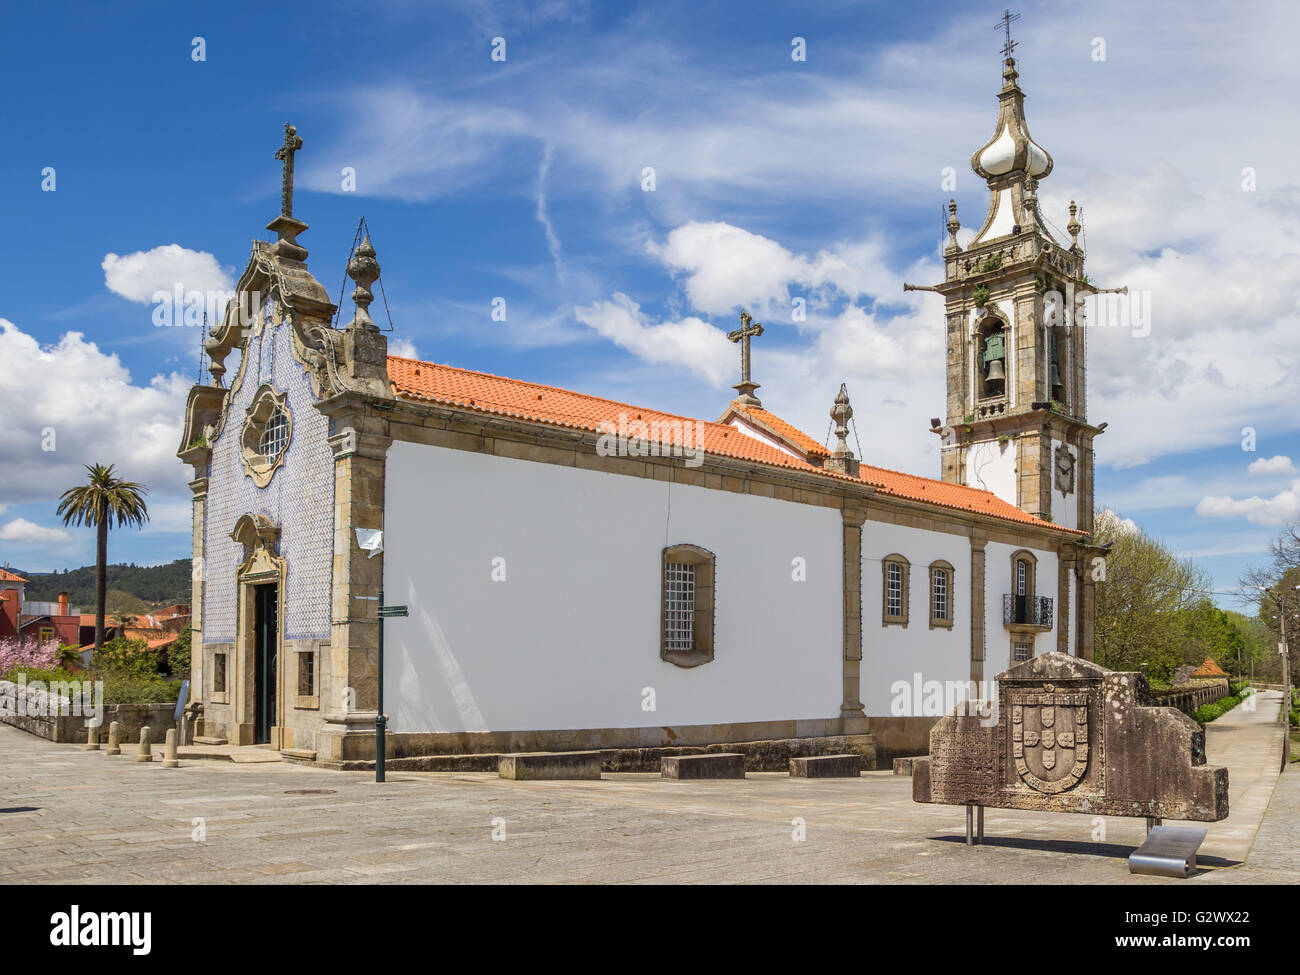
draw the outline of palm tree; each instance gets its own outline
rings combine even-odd
[[[69,489],[63,493],[57,510],[65,525],[93,525],[97,532],[96,574],[95,579],[96,601],[96,622],[95,655],[102,651],[104,640],[106,591],[107,542],[110,525],[115,519],[118,526],[140,527],[149,519],[143,495],[149,493],[143,485],[118,479],[112,465],[85,465],[90,477],[87,484]]]

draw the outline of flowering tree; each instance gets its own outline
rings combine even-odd
[[[0,639],[0,677],[16,668],[25,667],[41,669],[49,669],[54,667],[58,653],[58,644],[55,639],[40,643],[34,640],[27,640],[20,642],[14,638]]]

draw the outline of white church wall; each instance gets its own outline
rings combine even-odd
[[[862,637],[861,698],[869,716],[917,716],[909,704],[901,714],[895,706],[895,683],[901,681],[912,687],[918,682],[965,682],[970,678],[970,546],[967,537],[867,520],[862,531]],[[909,560],[909,617],[907,627],[882,624],[883,577],[881,559],[895,553]],[[930,627],[930,564],[946,560],[953,568],[953,627]]]
[[[410,617],[387,621],[385,703],[395,732],[511,731],[690,725],[837,717],[842,696],[842,525],[839,511],[735,493],[397,441],[389,450],[386,481],[385,581],[387,602],[408,604]],[[666,544],[696,544],[716,554],[715,660],[683,669],[660,659],[661,553]],[[807,582],[793,581],[792,559],[805,559]],[[653,688],[655,711],[642,708]]]
[[[1058,589],[1058,558],[1054,552],[1026,545],[1022,546],[990,541],[986,547],[985,569],[986,627],[986,658],[985,673],[989,679],[1012,666],[1012,643],[1025,642],[1031,644],[1033,657],[1055,650],[1060,616],[1060,605]],[[1035,594],[1053,598],[1052,629],[1034,634],[1012,634],[1003,623],[1003,596],[1012,592],[1012,554],[1023,549],[1031,552],[1036,559]]]
[[[967,466],[965,483],[970,486],[990,491],[1011,505],[1017,505],[1016,447],[1014,441],[1009,441],[1005,446],[995,441],[987,441],[970,445],[966,453]]]
[[[1051,476],[1052,496],[1051,512],[1054,524],[1073,529],[1079,528],[1079,503],[1080,493],[1077,488],[1079,473],[1079,460],[1077,448],[1066,445],[1066,448],[1074,458],[1075,488],[1068,494],[1064,494],[1056,487],[1056,461],[1057,451],[1062,445],[1062,441],[1054,439],[1051,442],[1051,452],[1052,472]]]

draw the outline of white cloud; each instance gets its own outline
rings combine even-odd
[[[203,251],[193,251],[174,243],[120,256],[110,252],[101,262],[105,275],[105,283],[109,290],[133,302],[150,303],[155,292],[162,291],[171,294],[178,284],[183,292],[199,291],[204,293],[233,290],[232,270],[221,266],[213,254]]]
[[[1206,496],[1197,504],[1197,514],[1207,517],[1243,517],[1255,524],[1278,526],[1294,523],[1300,520],[1300,480],[1271,498],[1255,496],[1238,500],[1228,496]]]
[[[532,146],[552,147],[546,201],[550,215],[567,199],[623,208],[644,224],[634,243],[644,248],[649,226],[676,226],[650,253],[680,279],[690,306],[708,317],[745,305],[771,316],[795,294],[854,296],[897,302],[902,254],[915,252],[941,201],[939,170],[954,167],[964,235],[984,216],[987,190],[967,166],[968,153],[993,133],[999,61],[965,40],[988,25],[973,11],[944,19],[912,42],[880,44],[867,37],[843,41],[855,58],[792,76],[789,65],[747,63],[742,78],[646,32],[634,21],[582,39],[583,57],[571,57],[560,39],[551,59],[512,63],[512,84],[473,86],[452,100],[410,88],[354,89],[339,100],[345,144],[324,150],[310,181],[316,189],[338,193],[337,163],[358,165],[368,193],[424,199],[498,181],[527,187]],[[1111,424],[1097,446],[1097,464],[1130,467],[1237,440],[1244,425],[1281,434],[1298,429],[1292,378],[1300,367],[1300,190],[1294,182],[1285,93],[1294,89],[1294,65],[1270,38],[1300,29],[1300,7],[1271,7],[1271,31],[1227,29],[1209,32],[1168,4],[1169,17],[1131,18],[1119,2],[1099,2],[1026,25],[1017,54],[1032,130],[1057,163],[1039,191],[1045,216],[1063,226],[1071,198],[1083,205],[1090,278],[1102,284],[1151,295],[1151,334],[1139,340],[1129,329],[1090,329],[1089,418]],[[826,374],[902,357],[915,383],[908,389],[870,388],[866,405],[877,406],[896,393],[912,414],[928,418],[942,399],[942,362],[919,364],[912,354],[942,350],[935,307],[919,303],[929,346],[889,335],[889,319],[873,309],[868,322],[832,309],[807,327],[839,327],[842,341],[820,337],[808,361],[833,353]],[[877,219],[899,231],[852,248],[824,241],[799,253],[788,244],[812,224],[854,228]],[[1080,39],[1094,36],[1104,22],[1111,60],[1094,63]],[[657,168],[657,192],[641,194],[636,183],[644,166]],[[1258,173],[1255,192],[1243,192],[1240,173],[1248,165]],[[579,239],[565,235],[570,265],[579,266]],[[672,77],[646,100],[645,77]],[[1107,104],[1106,124],[1078,125]],[[1214,119],[1214,138],[1204,139],[1206,119]],[[782,386],[791,399],[805,391]]]
[[[1296,474],[1296,468],[1289,457],[1282,455],[1277,455],[1269,459],[1260,458],[1251,463],[1246,470],[1249,475]]]
[[[69,533],[60,528],[45,527],[22,518],[15,518],[0,528],[0,541],[5,541],[23,544],[57,544],[72,541]]]
[[[118,475],[147,485],[154,496],[188,497],[186,469],[176,457],[190,381],[176,373],[154,376],[147,385],[135,385],[116,354],[105,354],[78,332],[66,332],[55,345],[44,347],[11,322],[0,318],[0,402],[21,406],[8,410],[0,431],[0,493],[10,505],[38,501],[54,505],[53,497],[85,480],[84,465],[99,462],[116,465]]]
[[[1094,529],[1101,534],[1109,534],[1116,533],[1137,536],[1142,534],[1142,529],[1136,521],[1122,516],[1110,508],[1105,508],[1096,514]]]
[[[601,335],[650,363],[664,363],[686,368],[715,384],[720,384],[732,369],[733,349],[724,332],[697,317],[691,316],[675,322],[653,323],[642,313],[638,304],[623,293],[615,293],[612,301],[600,301],[574,309],[575,317]]]
[[[419,359],[418,351],[413,341],[404,337],[389,339],[388,346],[388,354],[402,358]]]

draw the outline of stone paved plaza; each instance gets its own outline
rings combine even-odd
[[[792,779],[777,773],[752,774],[744,781],[669,782],[651,774],[608,774],[599,782],[515,782],[480,773],[396,773],[380,786],[368,774],[332,772],[284,763],[191,762],[178,769],[135,763],[133,746],[117,757],[48,742],[0,724],[0,882],[9,883],[1161,883],[1293,883],[1300,863],[1300,768],[1277,775],[1282,731],[1276,720],[1281,695],[1266,691],[1256,712],[1235,711],[1208,726],[1209,761],[1230,767],[1232,813],[1213,826],[1201,852],[1202,873],[1188,882],[1129,875],[1125,858],[1144,836],[1141,820],[987,810],[985,847],[965,847],[963,808],[913,804],[910,779],[879,771],[853,779]],[[806,838],[793,839],[800,818]]]

